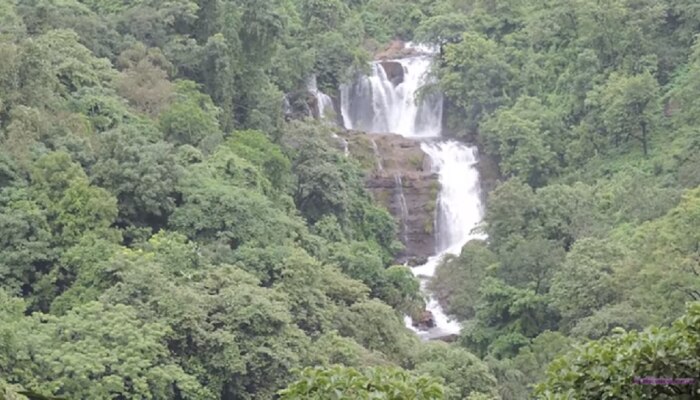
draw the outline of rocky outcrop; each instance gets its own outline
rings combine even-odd
[[[317,118],[319,113],[318,101],[316,96],[308,90],[300,90],[286,94],[284,101],[285,101],[284,108],[285,117],[287,120],[294,119],[303,119],[311,116]]]
[[[433,341],[440,341],[450,343],[458,341],[459,335],[455,334],[452,335],[449,335],[431,338],[430,340]]]
[[[377,60],[386,60],[397,59],[411,56],[417,54],[417,52],[415,49],[407,48],[405,42],[398,40],[393,40],[387,47],[380,51],[376,53],[374,59]]]
[[[344,135],[349,143],[349,154],[363,165],[365,170],[372,171],[367,178],[366,187],[376,200],[387,208],[396,220],[399,231],[399,238],[405,246],[396,262],[417,264],[434,254],[435,248],[434,226],[435,208],[439,191],[438,175],[432,172],[429,157],[421,150],[419,142],[392,134],[368,134],[357,132],[349,132]]]
[[[491,191],[495,189],[499,183],[503,180],[503,178],[500,172],[499,164],[499,160],[485,151],[484,146],[477,145],[479,152],[479,160],[477,167],[479,174],[483,204],[486,204],[486,200]]]
[[[436,325],[432,312],[426,310],[421,313],[418,319],[414,321],[413,325],[420,330],[427,330],[435,327]]]
[[[403,66],[401,63],[394,61],[382,61],[380,64],[384,70],[388,78],[394,86],[398,86],[399,84],[403,83],[405,71]]]

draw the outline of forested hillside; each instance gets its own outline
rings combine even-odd
[[[700,374],[700,46],[700,5],[691,0],[0,0],[0,399],[21,400],[55,396],[66,399],[502,399],[695,398],[699,385],[633,385],[633,377],[699,378]],[[418,282],[407,267],[393,265],[401,248],[394,219],[365,190],[366,167],[353,156],[345,156],[335,137],[342,129],[311,117],[287,114],[284,107],[308,109],[308,78],[316,76],[319,88],[337,98],[339,88],[395,39],[435,45],[441,49],[433,67],[435,83],[425,91],[445,93],[446,135],[477,143],[501,182],[487,197],[483,229],[489,239],[467,243],[460,256],[445,259],[431,288],[449,313],[462,320],[462,333],[453,343],[423,342],[404,326],[402,316],[424,308]]]
[[[489,194],[483,228],[489,240],[469,243],[460,255],[445,262],[432,286],[451,312],[465,321],[459,344],[487,361],[498,380],[503,399],[527,399],[528,385],[545,378],[544,371],[551,359],[582,341],[620,334],[618,330],[640,330],[650,325],[667,325],[684,314],[686,302],[700,300],[700,140],[697,81],[700,63],[696,34],[700,33],[700,9],[695,1],[622,0],[618,1],[445,1],[416,30],[419,39],[439,42],[444,52],[436,73],[450,102],[450,131],[479,141],[487,155],[496,159],[503,182]],[[553,364],[539,393],[542,398],[666,398],[673,395],[699,396],[698,386],[648,386],[632,384],[634,376],[697,378],[700,355],[696,334],[700,328],[696,307],[674,333],[662,331],[591,345]]]

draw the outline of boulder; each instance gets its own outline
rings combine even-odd
[[[426,310],[422,312],[419,318],[414,321],[413,326],[421,330],[425,330],[430,329],[435,327],[435,321],[432,312]]]
[[[410,267],[414,267],[423,265],[427,263],[428,261],[428,257],[422,256],[415,256],[413,257],[409,257],[406,261],[406,262]]]
[[[402,64],[398,62],[394,61],[382,61],[380,64],[384,70],[388,78],[394,86],[398,86],[399,84],[403,83],[405,70]]]

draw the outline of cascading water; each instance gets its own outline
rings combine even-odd
[[[318,89],[317,80],[316,76],[312,75],[309,79],[307,85],[309,92],[315,96],[318,110],[318,114],[319,118],[324,119],[335,113],[331,97],[324,93]]]
[[[336,113],[331,97],[324,93],[318,89],[317,80],[316,76],[312,75],[309,79],[307,85],[308,91],[315,96],[317,106],[318,118],[322,120],[334,120]],[[334,133],[333,137],[340,142],[343,148],[344,154],[347,158],[349,154],[349,145],[347,140]],[[285,96],[286,105],[289,103]],[[311,115],[313,118],[313,109]]]
[[[413,57],[393,61],[401,64],[404,70],[402,82],[395,86],[388,77],[384,68],[380,62],[371,63],[372,74],[368,76],[361,76],[351,84],[341,86],[341,111],[345,127],[372,133],[397,133],[410,137],[440,137],[442,114],[442,97],[437,94],[426,95],[421,101],[415,101],[419,89],[429,83],[428,71],[432,61],[432,55],[423,54]]]
[[[441,189],[438,199],[437,210],[436,231],[437,254],[429,259],[427,263],[413,269],[413,273],[421,279],[421,285],[424,291],[428,280],[434,276],[436,268],[446,254],[459,255],[463,246],[471,239],[484,239],[481,234],[471,233],[481,221],[483,214],[480,193],[479,175],[475,165],[478,161],[476,148],[466,146],[456,141],[423,143],[422,148],[432,160],[434,169],[438,172]],[[426,307],[433,315],[435,327],[427,331],[418,331],[419,335],[425,338],[435,338],[459,333],[460,329],[458,322],[448,318],[436,298],[430,298]],[[408,317],[407,321],[412,327],[412,321]]]
[[[433,143],[422,143],[422,149],[433,160],[433,167],[439,174],[441,189],[438,200],[437,227],[436,233],[437,237],[436,244],[438,253],[449,253],[458,255],[465,243],[472,239],[485,237],[471,232],[481,221],[483,214],[480,196],[479,176],[476,166],[478,159],[477,149],[473,147],[468,147],[456,141],[446,141]]]
[[[413,269],[413,273],[420,278],[424,292],[428,281],[434,274],[437,266],[445,254],[459,254],[463,245],[473,238],[480,237],[471,233],[481,220],[482,214],[478,173],[476,169],[477,155],[476,149],[454,141],[441,141],[442,119],[442,96],[433,94],[416,101],[416,96],[420,88],[429,83],[428,73],[433,55],[429,49],[413,47],[419,54],[415,56],[391,61],[401,64],[404,72],[403,81],[396,85],[389,79],[380,61],[372,63],[372,75],[357,78],[352,84],[341,86],[341,111],[345,128],[362,130],[371,133],[396,133],[409,138],[423,140],[422,149],[431,159],[433,168],[439,176],[441,190],[438,197],[436,227],[436,254],[424,265]],[[428,301],[427,308],[433,315],[434,328],[422,331],[414,328],[410,317],[406,317],[406,325],[426,339],[448,336],[460,332],[460,324],[446,316],[437,300],[431,297]]]

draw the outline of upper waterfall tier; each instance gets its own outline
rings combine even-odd
[[[376,61],[371,64],[371,74],[367,76],[358,76],[352,83],[341,86],[341,111],[345,128],[374,133],[395,133],[408,137],[424,138],[440,136],[442,127],[443,98],[438,94],[429,94],[418,100],[419,89],[428,85],[430,79],[429,72],[433,57],[424,53],[413,57],[390,61]],[[398,65],[404,70],[399,83],[396,79],[391,80],[387,73],[387,65]]]

